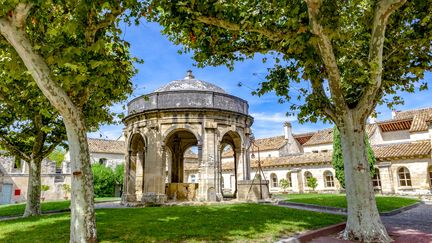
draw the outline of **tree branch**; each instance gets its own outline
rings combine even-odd
[[[320,101],[326,101],[324,102],[320,102],[319,104],[322,108],[323,112],[330,117],[333,122],[337,123],[338,121],[336,113],[335,108],[329,100],[326,94],[324,89],[322,80],[316,79],[310,81],[312,85],[312,91],[316,96],[320,98]]]
[[[9,18],[11,22],[15,23],[15,26],[18,28],[23,29],[25,26],[25,22],[29,13],[30,9],[32,8],[33,4],[29,3],[19,3],[14,10]]]
[[[232,31],[239,31],[243,29],[243,30],[260,34],[265,36],[269,39],[273,41],[279,41],[283,40],[286,34],[287,33],[278,32],[264,28],[260,28],[248,27],[244,28],[239,24],[213,17],[205,16],[199,16],[198,15],[197,20],[205,24],[216,26],[225,29]]]
[[[43,93],[49,100],[52,105],[58,110],[64,118],[69,120],[73,117],[77,117],[79,112],[71,100],[57,82],[54,81],[50,76],[51,72],[43,57],[34,51],[30,42],[22,25],[24,23],[30,8],[31,8],[31,4],[25,4],[25,6],[19,3],[17,7],[13,12],[15,17],[5,18],[7,17],[0,18],[0,32],[5,38],[14,48],[31,74],[33,78]]]
[[[381,0],[378,4],[376,8],[374,17],[371,37],[369,45],[369,55],[368,59],[370,67],[370,75],[371,83],[362,96],[358,105],[360,113],[362,119],[366,119],[373,110],[377,102],[379,97],[377,97],[382,86],[382,75],[383,69],[382,65],[383,55],[383,50],[385,38],[385,32],[388,20],[391,14],[403,5],[407,0]]]
[[[341,80],[339,71],[331,42],[328,36],[324,33],[323,28],[320,24],[317,18],[319,13],[322,2],[322,0],[305,0],[307,5],[311,31],[314,35],[318,37],[318,44],[317,48],[319,54],[322,59],[327,71],[330,90],[331,92],[331,96],[334,100],[335,105],[336,109],[347,109],[340,83]]]
[[[23,152],[16,146],[5,138],[6,137],[0,136],[0,142],[2,146],[3,146],[13,154],[14,154],[20,157],[26,161],[29,162],[31,158]]]

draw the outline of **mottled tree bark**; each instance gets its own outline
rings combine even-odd
[[[37,216],[41,214],[41,166],[42,158],[33,158],[29,163],[29,176],[27,194],[27,199],[25,211],[23,217],[33,216]]]
[[[86,133],[87,131],[82,112],[80,108],[75,105],[60,85],[51,78],[51,71],[42,56],[35,52],[25,32],[25,20],[32,5],[19,3],[10,17],[6,17],[0,18],[0,32],[5,38],[14,48],[27,68],[40,89],[50,102],[59,112],[62,116],[66,127],[70,151],[72,171],[71,209],[70,242],[97,242],[96,222],[94,208],[93,181]]]
[[[381,221],[379,213],[376,205],[375,196],[370,175],[370,170],[367,156],[365,138],[365,122],[360,121],[356,111],[350,111],[346,116],[343,123],[338,127],[341,133],[341,138],[343,154],[346,191],[348,210],[348,215],[347,224],[342,237],[346,239],[364,242],[392,242],[391,238],[389,237],[385,228]]]

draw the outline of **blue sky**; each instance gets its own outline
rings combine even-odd
[[[182,79],[188,69],[192,69],[196,78],[216,84],[231,94],[238,96],[248,101],[250,114],[254,117],[253,132],[257,138],[282,135],[284,121],[291,121],[294,133],[302,133],[330,127],[330,124],[315,123],[299,124],[294,117],[285,117],[286,113],[289,109],[289,104],[278,104],[276,95],[268,94],[262,97],[251,96],[251,88],[257,88],[259,82],[263,80],[268,68],[272,66],[272,62],[262,63],[262,56],[258,55],[252,60],[237,63],[234,70],[230,71],[225,66],[200,68],[194,67],[192,58],[190,54],[178,54],[178,50],[182,47],[173,45],[167,38],[160,33],[161,28],[157,23],[143,23],[138,26],[124,27],[124,37],[131,45],[132,54],[143,59],[145,64],[136,64],[139,72],[133,79],[135,89],[129,100],[141,95],[149,93],[172,80]],[[405,104],[396,108],[399,110],[428,107],[432,106],[432,91],[428,90],[414,94],[402,93]],[[102,126],[98,132],[89,133],[89,137],[98,138],[117,139],[122,133],[123,125]],[[376,109],[380,114],[377,120],[383,120],[391,118],[391,112],[386,106],[381,106]],[[122,103],[112,107],[113,111],[127,113],[122,108]],[[427,73],[425,80],[432,80],[432,73]],[[239,82],[248,87],[238,87]],[[432,89],[432,82],[428,82]]]

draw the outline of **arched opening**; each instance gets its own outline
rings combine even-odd
[[[198,147],[196,146],[192,146],[186,150],[183,157],[184,163],[184,177],[183,181],[189,183],[196,183],[198,182],[197,177],[197,171],[199,166],[198,155]]]
[[[380,172],[378,168],[375,168],[375,170],[374,175],[372,179],[373,187],[378,189],[382,188],[381,187]]]
[[[292,188],[292,185],[291,172],[289,172],[286,174],[287,186],[288,188]]]
[[[278,179],[276,174],[274,173],[273,173],[270,175],[271,187],[276,188],[274,187],[278,187]]]
[[[225,133],[221,141],[221,153],[220,155],[221,161],[219,169],[219,174],[222,196],[226,198],[236,198],[237,194],[238,174],[239,163],[239,159],[241,148],[241,139],[239,134],[230,130],[229,132]],[[223,169],[225,166],[229,168],[233,168],[233,170],[228,170],[227,169],[228,173],[223,173]]]
[[[325,171],[324,174],[324,183],[325,187],[333,187],[335,186],[334,182],[334,178],[332,172],[330,171]]]
[[[143,193],[144,183],[144,176],[145,160],[144,162],[145,154],[145,141],[143,137],[139,134],[134,134],[131,139],[128,147],[129,149],[129,154],[127,163],[126,167],[127,175],[125,179],[126,181],[125,185],[126,185],[125,191],[126,193],[127,201],[135,201],[139,200]]]
[[[429,165],[428,172],[428,178],[430,186],[431,189],[432,187],[432,164],[430,167]]]
[[[307,171],[304,173],[304,184],[307,188],[308,186],[308,182],[309,178],[312,178],[313,177],[311,172]]]
[[[406,167],[402,167],[398,169],[399,186],[412,186],[410,173],[408,169]]]
[[[189,182],[190,175],[185,173],[185,168],[187,167],[192,163],[198,164],[199,159],[197,146],[198,144],[198,140],[192,132],[183,129],[179,129],[171,133],[165,140],[166,162],[167,160],[166,177],[167,175],[166,194],[168,199],[177,200],[194,200],[198,186],[197,182]]]

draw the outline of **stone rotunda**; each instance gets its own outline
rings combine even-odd
[[[123,203],[162,203],[168,200],[184,200],[217,201],[223,200],[222,181],[222,153],[227,145],[231,146],[234,153],[235,179],[235,186],[234,197],[241,199],[246,194],[240,192],[251,188],[250,173],[250,162],[248,152],[253,118],[248,114],[248,104],[245,100],[226,93],[222,88],[194,77],[191,70],[184,79],[171,82],[149,94],[134,99],[128,103],[128,114],[124,121],[126,127],[124,131],[127,146]],[[190,147],[194,147],[199,170],[197,181],[188,182],[184,175],[185,152],[190,153]]]

